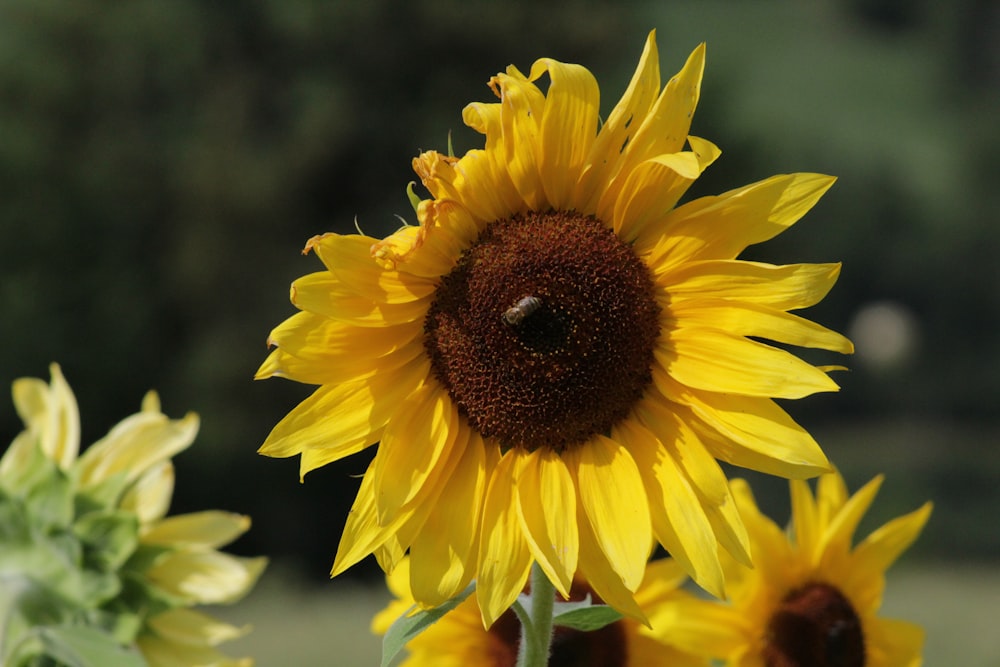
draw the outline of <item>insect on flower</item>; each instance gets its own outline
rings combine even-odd
[[[540,308],[543,302],[537,297],[531,296],[527,296],[522,298],[513,306],[505,311],[502,316],[505,323],[511,326],[518,326],[522,321]]]

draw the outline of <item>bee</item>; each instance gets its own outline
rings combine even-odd
[[[530,296],[526,296],[517,301],[515,305],[505,311],[502,316],[504,322],[510,326],[517,326],[521,324],[524,319],[539,309],[543,303],[538,297]]]

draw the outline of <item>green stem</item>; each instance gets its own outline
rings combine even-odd
[[[530,608],[526,618],[522,618],[522,632],[517,667],[546,667],[550,653],[553,630],[553,614],[555,598],[554,586],[536,562],[532,564],[531,575]]]

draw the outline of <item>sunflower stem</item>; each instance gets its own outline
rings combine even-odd
[[[548,664],[553,634],[553,616],[555,597],[555,588],[536,561],[532,566],[531,575],[530,607],[527,619],[522,619],[522,634],[518,656],[517,667],[544,667]]]

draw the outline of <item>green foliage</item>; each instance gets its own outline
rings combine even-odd
[[[592,604],[589,598],[580,602],[556,603],[554,619],[554,625],[564,627],[583,632],[592,632],[622,619],[622,614],[610,606]]]
[[[439,606],[429,610],[409,611],[394,622],[383,637],[381,667],[387,667],[407,643],[427,629],[447,613],[456,607],[468,597],[474,590],[474,584],[471,584],[457,596]]]

